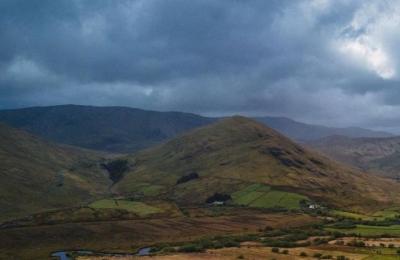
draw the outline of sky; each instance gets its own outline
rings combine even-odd
[[[214,116],[237,114],[252,116],[284,116],[305,122],[336,126],[358,126],[400,132],[400,0],[189,0],[7,0],[0,0],[0,109],[63,104],[76,104],[106,106],[114,105],[164,111],[182,111]]]

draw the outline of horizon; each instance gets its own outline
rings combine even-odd
[[[375,131],[379,132],[386,133],[393,135],[400,135],[400,128],[397,132],[395,131],[382,129],[366,128],[364,127],[351,125],[347,126],[343,126],[339,127],[319,124],[315,124],[308,122],[301,121],[297,119],[279,115],[251,115],[237,114],[215,115],[210,115],[190,112],[173,110],[164,110],[166,111],[158,110],[154,110],[141,108],[137,107],[127,106],[121,106],[117,105],[113,106],[97,105],[72,104],[71,104],[59,104],[55,105],[43,105],[22,107],[10,108],[3,108],[5,109],[0,108],[0,111],[27,109],[44,108],[54,107],[71,106],[89,107],[102,108],[126,108],[152,112],[171,113],[183,113],[196,115],[204,117],[213,118],[221,118],[228,117],[241,116],[254,119],[259,118],[271,118],[289,120],[297,123],[316,126],[320,127],[324,127],[342,129],[347,129],[356,128]]]
[[[239,114],[250,116],[270,115],[291,118],[304,122],[335,127],[348,127],[353,126],[391,132],[400,132],[400,88],[397,43],[400,39],[398,32],[400,4],[396,1],[379,2],[354,0],[348,1],[319,0],[234,2],[228,1],[171,1],[167,3],[158,0],[142,1],[100,1],[94,2],[74,1],[41,1],[40,2],[2,1],[0,24],[0,36],[3,40],[0,46],[0,110],[41,105],[59,105],[68,103],[99,106],[126,106],[159,111],[179,111],[211,116]]]

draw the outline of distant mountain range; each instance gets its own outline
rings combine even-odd
[[[307,144],[315,149],[320,151],[331,158],[358,168],[388,177],[399,179],[400,177],[400,137],[376,138],[352,138],[341,136],[331,136],[315,141],[310,142]]]
[[[210,118],[188,113],[176,112],[157,112],[125,107],[100,107],[69,105],[60,105],[62,106],[37,107],[9,110],[0,110],[0,121],[13,127],[22,129],[52,141],[96,150],[100,150],[117,153],[128,153],[137,151],[163,142],[189,130],[215,122],[221,118]],[[287,118],[275,117],[260,117],[255,119],[297,141],[305,141],[314,140],[332,135],[342,135],[352,137],[387,137],[391,134],[359,128],[333,128],[316,125],[304,124]]]
[[[282,117],[260,117],[255,119],[260,122],[261,122],[285,135],[295,140],[300,141],[307,141],[316,140],[330,136],[341,135],[339,136],[354,137],[389,137],[394,135],[386,132],[376,131],[357,127],[337,128],[333,127],[329,127],[318,125],[309,124],[298,122],[288,118]]]
[[[159,112],[123,107],[99,107],[68,105],[63,106],[39,107],[11,110],[6,110],[0,111],[0,121],[10,125],[10,126],[22,129],[52,141],[96,150],[100,150],[119,153],[124,153],[133,152],[159,143],[191,129],[208,124],[216,120],[192,114],[176,112]]]

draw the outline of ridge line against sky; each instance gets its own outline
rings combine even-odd
[[[160,0],[101,0],[97,1],[61,0],[2,0],[0,6],[0,109],[40,105],[73,104],[127,106],[153,110],[174,110],[214,116],[234,114],[283,116],[306,122],[338,127],[355,126],[400,132],[400,86],[399,82],[400,4],[399,0],[374,1],[348,0],[279,0],[264,1]]]

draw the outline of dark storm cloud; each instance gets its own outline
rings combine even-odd
[[[398,29],[400,4],[396,1],[362,1],[304,0],[294,1],[174,0],[90,1],[34,0],[30,1],[2,0],[0,6],[0,108],[71,103],[102,105],[123,105],[162,110],[180,110],[215,115],[238,113],[249,115],[283,115],[306,121],[338,125],[353,125],[394,128],[398,126],[395,119],[400,115],[398,81],[399,53],[396,48],[400,40]]]

